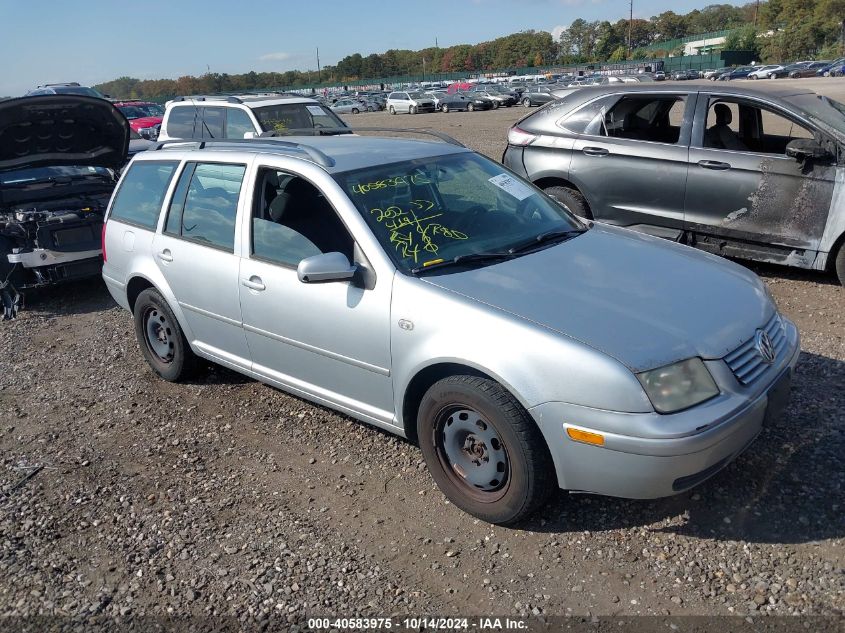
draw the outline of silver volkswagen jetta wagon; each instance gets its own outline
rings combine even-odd
[[[492,523],[512,524],[536,510],[555,488],[634,498],[654,498],[686,490],[711,476],[742,452],[782,405],[799,352],[796,326],[779,314],[763,283],[747,269],[705,253],[620,228],[582,222],[526,181],[457,142],[350,136],[163,144],[136,157],[125,172],[111,201],[104,230],[104,278],[117,303],[132,312],[140,347],[151,368],[166,381],[186,378],[201,357],[418,442],[433,478],[452,503]]]

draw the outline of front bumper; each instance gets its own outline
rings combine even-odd
[[[99,275],[102,268],[102,258],[100,249],[89,251],[81,251],[65,253],[46,249],[34,249],[28,252],[8,254],[8,261],[21,267],[20,278],[13,277],[16,286],[20,289],[32,288],[60,283]]]
[[[563,489],[629,498],[655,498],[673,495],[693,487],[717,473],[745,450],[758,435],[766,421],[778,417],[788,398],[792,371],[801,352],[798,331],[790,321],[783,319],[787,332],[788,345],[783,357],[753,389],[744,389],[737,383],[712,402],[675,414],[634,414],[600,410],[559,402],[551,402],[533,407],[530,411],[540,427],[552,453],[559,485]],[[603,447],[570,440],[565,430],[573,427],[602,435],[606,441]],[[715,377],[725,391],[722,380],[728,380],[729,370],[723,361],[707,361],[725,366]],[[672,433],[691,423],[695,426],[686,434]],[[634,437],[619,431],[635,428],[643,433]]]

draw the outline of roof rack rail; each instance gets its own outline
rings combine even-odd
[[[273,139],[258,139],[207,139],[203,140],[185,139],[173,139],[157,142],[149,151],[160,150],[169,145],[196,145],[197,149],[203,149],[210,145],[238,145],[242,144],[251,146],[262,145],[275,148],[282,147],[296,149],[303,152],[316,163],[325,168],[333,167],[336,163],[333,159],[318,149],[306,144]]]
[[[231,103],[236,103],[240,104],[244,102],[239,97],[231,95],[190,95],[188,96],[183,96],[175,97],[172,101],[176,102],[193,101],[225,101]]]
[[[351,128],[352,132],[380,132],[403,133],[413,133],[427,135],[436,137],[450,144],[465,148],[465,145],[453,137],[439,131],[423,128],[406,128],[402,129],[382,127],[356,127]]]

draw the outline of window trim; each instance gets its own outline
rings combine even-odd
[[[153,226],[151,227],[133,220],[129,220],[118,217],[112,217],[112,213],[114,205],[125,183],[126,179],[122,178],[118,186],[115,190],[110,204],[104,219],[104,223],[109,220],[123,223],[141,229],[153,232],[157,232],[166,203],[170,198],[169,194],[175,175],[180,172],[180,166],[181,160],[156,159],[154,160],[148,160],[138,161],[134,164],[140,165],[145,164],[173,164],[174,168],[165,187],[160,207],[156,216],[156,220]],[[130,169],[127,173],[131,173]]]
[[[177,180],[174,190],[168,198],[167,213],[161,228],[161,234],[171,238],[195,244],[235,255],[238,244],[238,230],[241,198],[244,192],[244,187],[249,169],[249,165],[244,163],[221,161],[196,161],[186,160],[179,174],[179,181],[187,170],[191,168],[191,180],[198,165],[223,165],[243,167],[244,171],[235,212],[233,239],[232,248],[225,247],[205,241],[166,231],[167,222],[170,215],[170,209],[175,191],[179,184]],[[182,227],[181,217],[178,226]],[[181,209],[184,214],[184,202]]]
[[[744,103],[748,105],[773,112],[806,128],[814,134],[814,138],[819,135],[825,141],[829,141],[828,136],[821,131],[818,127],[778,104],[750,96],[711,92],[702,92],[696,112],[695,122],[690,147],[701,150],[711,151],[730,152],[734,154],[780,158],[791,161],[795,161],[784,154],[765,153],[746,150],[729,150],[704,146],[704,135],[706,131],[707,117],[710,107],[711,100],[727,100],[739,104]]]

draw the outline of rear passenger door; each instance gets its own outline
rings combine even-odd
[[[239,258],[234,251],[240,193],[246,168],[245,164],[214,162],[188,162],[184,166],[170,202],[163,230],[153,241],[153,256],[183,311],[189,327],[195,338],[192,344],[222,364],[242,368],[250,368],[249,354],[243,329],[238,291]]]
[[[636,92],[616,96],[609,100],[590,121],[575,141],[569,171],[570,179],[586,197],[595,220],[633,228],[665,237],[677,237],[682,231],[690,133],[696,98],[695,94],[647,93]]]

